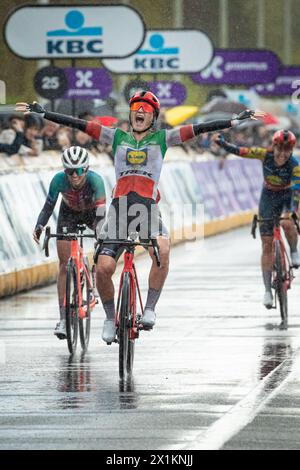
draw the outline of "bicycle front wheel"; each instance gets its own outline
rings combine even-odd
[[[85,311],[85,318],[79,318],[79,332],[81,345],[83,352],[87,351],[89,342],[90,335],[91,313],[92,290],[90,277],[88,277],[90,272],[89,267],[88,260],[84,258],[85,271],[81,275],[81,287],[82,301],[82,305]]]
[[[69,260],[67,267],[66,286],[66,327],[68,348],[70,353],[73,354],[75,353],[77,345],[78,331],[78,295],[77,282],[76,269],[72,260]]]
[[[123,279],[121,294],[121,304],[119,318],[119,376],[122,381],[125,378],[128,360],[130,355],[129,348],[129,326],[130,304],[130,283],[129,274],[125,272]]]
[[[288,309],[287,294],[286,281],[285,283],[287,273],[285,271],[284,262],[283,258],[284,254],[282,254],[281,249],[280,243],[277,239],[275,242],[275,263],[276,279],[275,286],[276,294],[278,298],[280,308],[281,320],[280,329],[287,329],[288,325]]]

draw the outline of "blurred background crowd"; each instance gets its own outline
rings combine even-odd
[[[31,114],[24,117],[19,114],[12,114],[8,115],[2,114],[0,118],[0,158],[6,158],[16,154],[20,156],[34,157],[39,156],[42,152],[52,150],[61,152],[72,145],[79,145],[86,148],[95,155],[106,153],[112,161],[111,147],[95,140],[84,132],[59,125],[41,118],[36,114]],[[171,128],[175,125],[182,125],[188,123],[196,123],[212,121],[218,119],[230,119],[236,114],[247,108],[244,104],[230,100],[223,91],[215,90],[208,95],[207,103],[201,108],[194,106],[180,106],[170,109],[163,109],[157,122],[156,129]],[[300,135],[299,122],[285,116],[280,117],[268,113],[262,120],[255,120],[247,121],[234,128],[225,130],[226,139],[240,146],[253,146],[270,147],[273,133],[279,128],[288,128],[294,132],[298,139]],[[225,156],[225,151],[215,144],[211,133],[206,133],[181,146],[191,156],[190,149],[199,156],[209,150],[215,158]],[[75,116],[81,119],[88,120],[95,120],[101,124],[111,127],[118,127],[130,133],[130,124],[128,119],[118,118],[115,112],[111,115],[101,116],[95,115],[95,110],[91,106]]]

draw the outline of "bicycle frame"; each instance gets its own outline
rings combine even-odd
[[[79,319],[83,319],[86,317],[87,307],[82,305],[81,273],[85,273],[88,283],[88,287],[93,291],[93,285],[90,276],[90,274],[86,268],[83,261],[84,257],[83,246],[83,238],[94,238],[94,235],[83,235],[83,232],[86,226],[82,225],[83,226],[78,225],[79,230],[81,230],[81,233],[73,233],[51,234],[51,228],[47,226],[43,248],[47,257],[49,256],[49,242],[50,238],[57,238],[59,237],[71,239],[70,242],[70,255],[69,259],[72,259],[74,264],[76,268],[76,278],[78,294],[79,315]],[[90,304],[90,308],[94,308],[96,304],[96,300],[94,299]],[[64,305],[66,305],[66,299],[64,299]],[[78,238],[80,238],[80,243],[78,242]]]
[[[127,248],[124,254],[124,266],[120,278],[118,296],[117,313],[115,321],[116,327],[120,326],[119,325],[120,309],[120,304],[121,292],[123,280],[125,273],[129,273],[130,285],[130,310],[132,314],[132,326],[129,330],[129,339],[133,340],[137,338],[139,333],[136,327],[136,314],[137,316],[136,307],[136,291],[137,291],[142,314],[143,312],[143,307],[140,290],[139,284],[135,267],[134,262],[134,253],[133,249]]]
[[[83,262],[83,254],[82,237],[79,245],[78,239],[71,240],[70,253],[70,258],[72,258],[76,268],[76,275],[78,294],[79,316],[82,319],[86,317],[87,307],[82,305],[82,300],[81,277],[81,272],[85,272],[89,287],[92,291],[93,287],[91,280],[89,272],[88,272],[84,263]],[[91,308],[94,308],[95,304],[95,298],[90,305]],[[66,299],[64,299],[64,305],[66,305]]]
[[[124,259],[124,266],[120,277],[117,306],[116,311],[115,324],[118,329],[120,323],[121,293],[124,275],[128,272],[130,283],[130,311],[132,315],[131,321],[131,325],[129,329],[129,339],[133,340],[139,337],[139,330],[143,327],[138,326],[136,304],[136,291],[138,294],[139,302],[141,309],[141,314],[143,314],[143,307],[140,289],[137,275],[134,263],[134,251],[136,246],[142,246],[145,248],[153,248],[153,252],[158,266],[160,266],[159,246],[156,239],[151,239],[151,243],[136,242],[134,239],[128,240],[98,240],[94,256],[94,263],[96,264],[103,245],[108,244],[114,244],[121,245],[125,248]]]
[[[272,266],[275,266],[275,244],[278,240],[280,247],[281,261],[285,274],[284,285],[286,290],[290,289],[292,281],[293,281],[294,277],[289,257],[286,250],[282,237],[281,232],[281,227],[278,221],[274,226],[273,232],[272,253]],[[273,274],[274,276],[274,269]]]

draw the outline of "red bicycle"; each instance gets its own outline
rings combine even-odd
[[[121,380],[125,380],[126,374],[131,377],[133,369],[135,340],[139,337],[140,330],[147,329],[141,325],[142,316],[144,311],[137,274],[134,262],[135,247],[140,246],[147,248],[153,248],[158,267],[160,263],[159,247],[156,239],[151,239],[150,243],[144,243],[131,240],[113,240],[105,241],[99,240],[96,249],[94,259],[95,265],[103,245],[108,244],[117,244],[125,249],[124,256],[124,266],[121,274],[119,286],[115,321],[116,327],[116,337],[115,342],[119,342],[119,375]],[[138,297],[141,313],[137,313],[137,297]]]
[[[46,227],[44,243],[43,248],[47,257],[49,256],[49,242],[51,238],[58,238],[70,241],[70,255],[67,266],[66,286],[64,302],[66,314],[66,327],[68,348],[70,353],[74,354],[76,350],[78,337],[78,329],[82,350],[85,352],[88,348],[90,335],[91,313],[93,309],[98,301],[95,296],[95,266],[90,271],[88,259],[83,250],[83,238],[94,238],[94,234],[83,234],[86,228],[85,225],[77,225],[78,233],[51,233],[50,227]]]
[[[273,218],[268,218],[260,219],[256,214],[253,219],[251,233],[254,239],[256,236],[257,223],[268,222],[274,222],[272,249],[272,287],[275,291],[275,304],[272,308],[277,308],[277,298],[279,303],[281,318],[281,322],[279,326],[280,329],[288,329],[288,312],[287,291],[291,288],[291,284],[294,278],[292,264],[288,255],[282,238],[280,222],[283,220],[292,220],[288,217],[282,217],[278,216]],[[300,235],[300,230],[298,218],[296,213],[292,213],[291,217],[297,229],[297,231]]]

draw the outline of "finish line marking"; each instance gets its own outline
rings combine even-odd
[[[296,374],[297,367],[295,367],[293,373],[290,372],[294,364],[295,358],[298,354],[298,370],[300,367],[299,354],[299,350],[291,357],[286,359],[279,365],[268,375],[245,397],[230,409],[226,414],[216,421],[206,430],[199,433],[191,443],[185,445],[181,450],[218,450],[222,448],[227,441],[228,441],[250,423],[251,423],[265,405],[277,394],[292,375]]]

